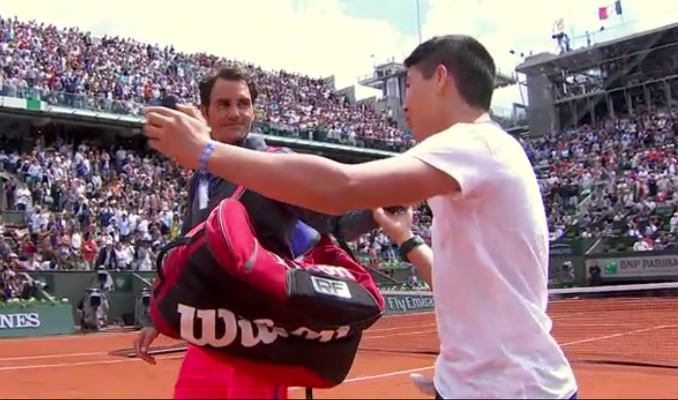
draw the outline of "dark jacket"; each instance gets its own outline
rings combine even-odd
[[[98,267],[103,265],[107,269],[114,269],[118,267],[118,262],[116,253],[114,248],[106,246],[99,251],[94,268],[98,268]],[[108,264],[106,262],[108,257]]]
[[[321,234],[331,234],[341,240],[351,241],[356,239],[362,234],[378,228],[378,224],[374,221],[370,210],[351,211],[339,216],[333,216],[316,212],[276,201],[265,197],[247,189],[240,199],[248,213],[257,236],[264,247],[278,254],[292,256],[291,241],[297,220],[301,220]],[[197,193],[200,173],[195,172],[189,184],[189,203],[184,216],[181,233],[183,235],[205,219],[211,210],[218,205],[220,201],[232,195],[236,188],[234,184],[217,177],[210,178],[209,200],[208,206],[201,210]],[[251,134],[238,145],[246,148],[265,151],[267,146],[262,137]],[[292,152],[288,149],[281,148],[277,151]]]

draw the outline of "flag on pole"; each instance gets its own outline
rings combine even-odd
[[[553,23],[552,28],[552,35],[557,35],[564,32],[565,28],[564,20],[563,18],[559,18]]]
[[[598,8],[598,16],[599,20],[607,20],[611,16],[611,12],[619,16],[623,15],[621,0],[617,0],[612,4]]]

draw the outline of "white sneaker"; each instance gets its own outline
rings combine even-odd
[[[437,393],[432,379],[419,374],[413,374],[410,374],[410,378],[414,384],[419,390],[421,392],[426,395],[435,396]]]

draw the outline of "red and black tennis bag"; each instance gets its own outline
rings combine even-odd
[[[344,381],[353,363],[363,331],[373,325],[383,314],[384,302],[371,275],[350,254],[339,247],[328,237],[323,237],[316,246],[299,259],[294,260],[273,253],[262,247],[255,235],[246,210],[238,199],[244,190],[239,187],[233,197],[222,201],[201,224],[163,248],[157,259],[157,274],[150,305],[150,313],[157,329],[163,334],[202,348],[208,355],[236,368],[249,372],[272,384],[313,388],[331,388]]]

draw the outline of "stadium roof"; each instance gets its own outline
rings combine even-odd
[[[394,63],[391,65],[395,65],[399,67],[397,70],[390,74],[386,75],[377,75],[376,71],[371,74],[363,76],[358,79],[359,84],[374,88],[381,88],[385,83],[388,78],[395,77],[404,77],[408,71],[400,64]],[[496,89],[517,84],[517,79],[512,74],[508,74],[498,71],[496,76],[495,85]],[[388,64],[384,64],[375,68],[383,67]]]
[[[545,52],[537,54],[528,58],[522,63],[516,67],[515,71],[519,73],[526,73],[535,68],[542,66],[547,63],[552,62],[574,61],[584,55],[596,50],[615,45],[627,44],[642,38],[648,38],[664,31],[678,28],[678,23],[676,23],[641,32],[631,35],[595,44],[591,46],[578,49],[562,54],[557,54]]]
[[[513,75],[509,75],[499,71],[496,76],[495,84],[495,88],[501,88],[512,85],[517,84],[517,80],[516,79]]]

